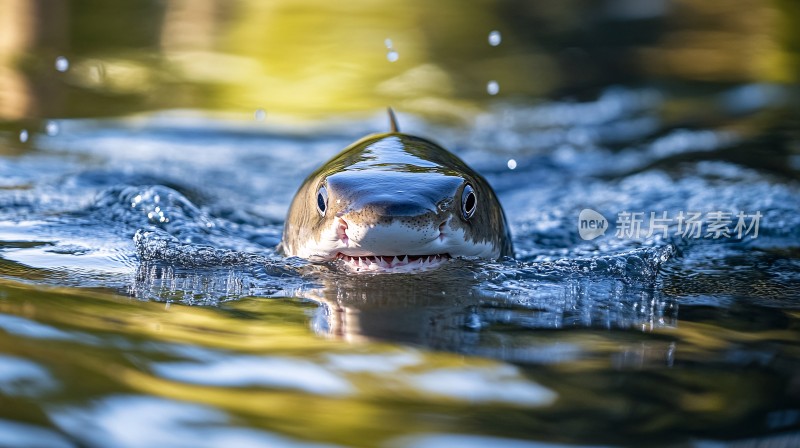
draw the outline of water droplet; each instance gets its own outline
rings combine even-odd
[[[28,131],[26,129],[22,129],[19,134],[19,138],[20,142],[24,143],[28,141],[29,135]]]
[[[62,72],[66,72],[69,68],[69,61],[66,57],[62,56],[58,56],[55,61],[55,67],[57,71]]]
[[[488,37],[488,41],[491,46],[497,46],[501,43],[502,39],[501,33],[496,30],[494,30],[490,32]]]
[[[398,60],[399,59],[399,55],[398,52],[392,49],[390,49],[390,50],[387,54],[387,60],[390,62],[394,62]]]
[[[264,121],[266,117],[266,112],[264,109],[260,108],[255,111],[254,117],[256,121]]]
[[[507,163],[507,165],[510,170],[514,170],[517,166],[517,163],[515,159],[509,159]]]
[[[496,81],[492,80],[487,83],[487,91],[489,95],[495,95],[499,93],[499,85]]]
[[[60,129],[60,128],[59,124],[55,121],[52,120],[47,122],[45,127],[46,133],[50,136],[54,136],[58,134]]]
[[[385,45],[387,49],[391,49],[393,45],[393,44],[392,40],[390,38],[386,38],[384,42]]]

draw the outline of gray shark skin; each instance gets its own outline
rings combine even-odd
[[[428,140],[394,131],[388,133],[371,135],[355,142],[310,175],[299,188],[290,207],[278,251],[286,256],[296,256],[318,262],[341,260],[355,271],[403,271],[436,266],[453,257],[473,257],[488,258],[513,257],[513,248],[504,212],[494,192],[485,179],[448,151]]]

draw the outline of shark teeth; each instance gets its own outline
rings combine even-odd
[[[387,256],[351,256],[340,253],[335,257],[343,261],[346,266],[356,271],[394,271],[401,272],[435,267],[452,257],[448,254]]]

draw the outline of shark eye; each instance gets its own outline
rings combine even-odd
[[[323,185],[318,191],[317,196],[317,208],[320,215],[324,217],[326,212],[328,199],[328,194],[326,189]]]
[[[462,216],[465,220],[469,220],[474,214],[476,210],[477,202],[477,198],[473,188],[469,183],[464,188],[462,194],[461,206]]]

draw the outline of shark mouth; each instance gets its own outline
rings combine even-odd
[[[414,256],[407,255],[397,256],[351,256],[340,253],[335,258],[350,269],[357,272],[407,272],[416,270],[436,268],[452,258],[449,254],[422,255]]]

